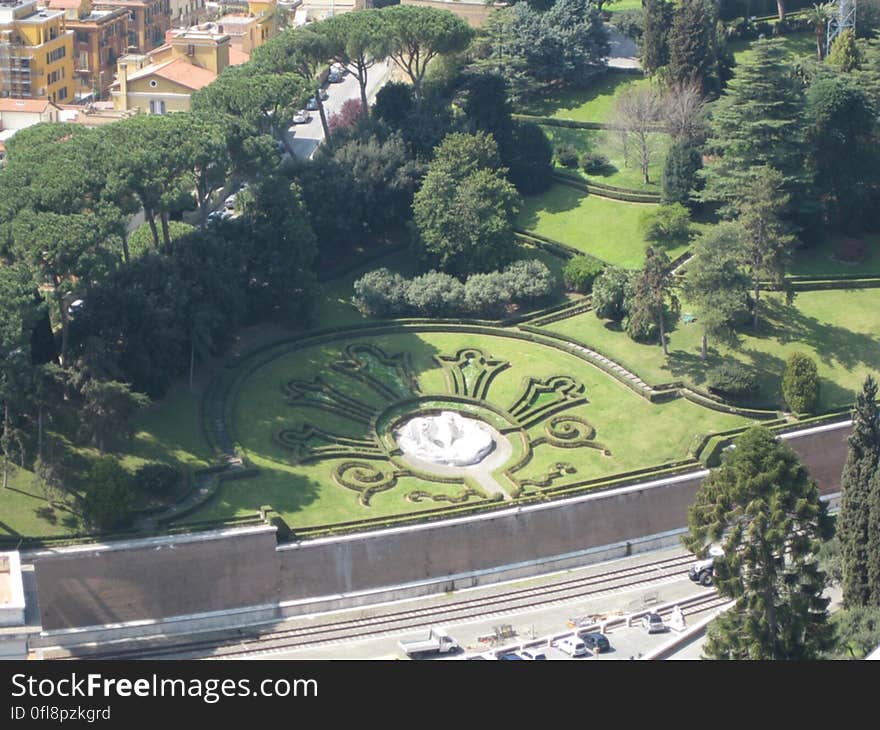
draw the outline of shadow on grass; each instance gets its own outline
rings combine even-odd
[[[528,230],[535,228],[539,223],[538,214],[542,213],[557,214],[571,211],[577,208],[588,195],[582,192],[564,185],[554,185],[546,192],[538,196],[529,197],[525,199],[522,211],[517,221],[517,225]]]

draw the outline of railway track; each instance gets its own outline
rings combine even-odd
[[[393,610],[357,617],[281,629],[243,638],[239,634],[170,643],[156,644],[151,640],[142,640],[142,645],[111,648],[104,646],[73,647],[76,654],[48,657],[55,659],[108,659],[215,658],[247,655],[310,647],[355,639],[372,638],[416,630],[443,623],[465,623],[567,603],[608,593],[680,579],[682,573],[693,559],[688,553],[635,566],[610,570],[588,576],[560,580],[549,584],[501,591],[489,596],[461,598],[436,605]]]

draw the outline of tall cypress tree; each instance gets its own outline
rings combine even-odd
[[[644,30],[640,41],[641,59],[641,64],[644,71],[650,74],[669,63],[669,33],[672,25],[674,13],[674,5],[666,0],[643,0],[644,16]]]
[[[869,599],[872,606],[880,606],[880,469],[875,469],[871,482],[869,492],[868,519],[868,539],[866,555],[867,559],[867,576],[869,588]]]
[[[854,409],[852,432],[848,438],[849,450],[842,475],[840,511],[837,521],[837,532],[840,541],[843,576],[843,601],[847,608],[869,605],[872,592],[868,574],[870,537],[874,537],[874,550],[880,548],[880,527],[875,520],[871,526],[870,511],[871,503],[877,501],[877,494],[872,495],[872,490],[880,494],[880,485],[875,477],[880,456],[880,423],[876,401],[878,387],[872,376],[868,375],[865,380]]]
[[[718,75],[715,32],[716,18],[714,4],[709,0],[682,0],[675,14],[669,34],[669,78],[671,82],[682,84],[697,82],[705,95],[716,94],[719,90],[720,81]]]

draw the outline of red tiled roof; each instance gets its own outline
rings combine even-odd
[[[183,58],[178,58],[159,68],[153,73],[156,75],[184,86],[193,90],[200,90],[209,84],[216,78],[216,74],[208,70],[190,64]]]
[[[234,47],[230,46],[229,53],[229,64],[234,66],[237,65],[241,65],[248,62],[251,55]]]
[[[36,99],[30,98],[18,99],[4,98],[0,100],[0,111],[13,112],[44,113],[51,103],[48,99]]]

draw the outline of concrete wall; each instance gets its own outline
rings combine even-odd
[[[262,527],[200,535],[149,539],[45,552],[34,555],[35,570],[43,630],[128,622],[150,618],[165,618],[276,602],[278,593],[278,567],[275,550],[275,528]]]
[[[415,596],[465,585],[504,579],[512,570],[518,577],[543,572],[542,560],[570,566],[603,554],[603,546],[623,546],[647,536],[672,535],[686,525],[687,510],[706,472],[702,471],[609,491],[441,522],[310,541],[276,547],[274,528],[255,528],[203,535],[133,541],[104,546],[88,546],[33,555],[44,631],[172,617],[184,617],[255,606],[264,621],[266,606],[280,606],[278,615],[302,612],[313,599],[367,601],[366,593],[380,594],[383,587],[411,584]],[[838,492],[850,423],[815,428],[784,437],[806,463],[824,495]]]

